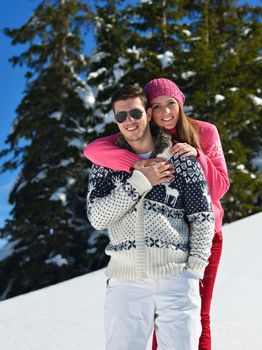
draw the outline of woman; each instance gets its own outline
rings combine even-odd
[[[220,259],[222,248],[222,225],[223,211],[220,200],[227,191],[229,187],[229,182],[226,164],[217,128],[212,124],[187,117],[183,112],[184,96],[180,89],[173,81],[163,78],[149,80],[144,89],[149,102],[149,108],[152,108],[152,116],[153,122],[169,131],[174,142],[172,149],[172,153],[176,155],[191,156],[195,156],[203,169],[209,188],[215,219],[215,233],[209,263],[206,268],[204,277],[200,284],[202,333],[199,342],[199,350],[211,350],[210,317],[210,308],[214,285]],[[114,170],[122,170],[130,172],[134,169],[138,169],[149,164],[139,158],[137,155],[126,150],[120,149],[114,144],[120,135],[113,135],[113,136],[96,140],[87,146],[84,151],[85,156],[94,163],[108,167]],[[153,344],[153,350],[156,350],[156,340],[154,337]]]

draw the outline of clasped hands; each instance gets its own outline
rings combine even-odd
[[[147,177],[152,186],[157,185],[163,183],[167,183],[171,181],[174,177],[174,166],[172,163],[168,163],[164,158],[154,158],[146,160],[138,160],[133,164],[132,168],[138,170],[143,173],[143,175]],[[176,143],[169,151],[174,155],[181,156],[197,156],[198,153],[196,149],[190,145],[186,143]]]

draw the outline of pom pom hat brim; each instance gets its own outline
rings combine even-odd
[[[157,78],[159,79],[154,79],[150,81],[145,85],[144,90],[150,104],[155,98],[156,98],[160,96],[169,96],[175,98],[183,107],[185,99],[184,95],[177,85],[172,81],[168,79],[164,78]]]

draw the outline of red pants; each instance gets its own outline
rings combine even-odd
[[[200,284],[201,308],[201,315],[202,333],[199,340],[199,350],[211,350],[211,343],[210,320],[210,310],[213,291],[215,281],[222,250],[222,243],[223,241],[222,236],[222,232],[217,232],[214,237],[208,264],[205,270],[204,277]],[[154,332],[153,337],[152,350],[157,350],[157,342],[156,337]]]

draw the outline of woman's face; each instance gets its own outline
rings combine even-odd
[[[174,128],[177,124],[179,117],[179,105],[177,101],[177,100],[172,97],[168,96],[161,96],[156,98],[151,101],[152,113],[152,117],[155,123],[160,127],[162,127],[166,129],[170,129]]]

